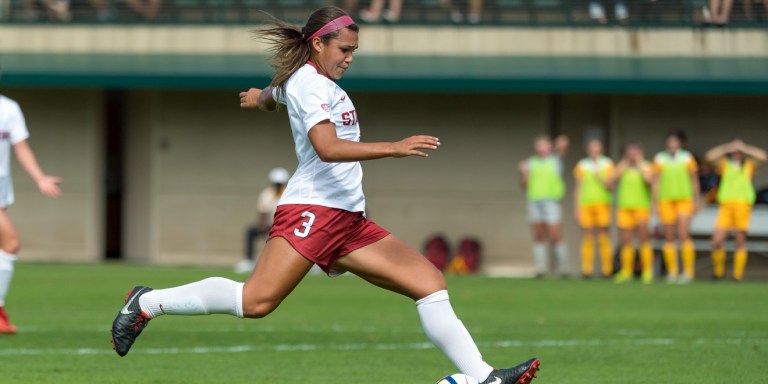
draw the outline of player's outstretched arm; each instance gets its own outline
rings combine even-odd
[[[423,150],[436,150],[440,145],[439,138],[425,135],[412,136],[397,142],[389,143],[365,143],[339,139],[336,134],[336,127],[327,119],[311,128],[308,135],[311,143],[321,160],[325,162],[349,162],[370,160],[388,157],[404,157],[409,156],[426,157],[429,155]]]
[[[240,92],[240,108],[247,108],[258,109],[264,111],[273,111],[277,109],[277,104],[272,95],[273,87],[269,86],[263,89],[251,88],[248,91]]]
[[[39,166],[33,153],[27,141],[23,140],[13,146],[16,157],[19,162],[25,170],[36,183],[41,193],[46,196],[55,198],[61,195],[61,191],[59,185],[62,181],[62,179],[58,177],[46,175]]]

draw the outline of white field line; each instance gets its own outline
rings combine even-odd
[[[353,351],[398,350],[424,350],[434,348],[431,343],[424,342],[420,343],[391,343],[315,344],[242,345],[232,346],[189,347],[185,348],[170,347],[166,348],[135,348],[130,354],[165,355],[264,352],[307,351]],[[768,339],[758,338],[716,338],[712,339],[704,338],[685,339],[675,338],[647,338],[643,339],[572,339],[531,341],[509,340],[490,342],[477,342],[478,346],[482,348],[517,348],[524,347],[547,348],[587,347],[624,346],[660,346],[683,345],[768,345]],[[112,350],[104,348],[5,348],[0,350],[0,356],[80,355],[95,355],[114,354]]]
[[[317,327],[319,326],[301,326],[288,328],[271,326],[258,326],[240,325],[207,327],[203,325],[196,325],[193,333],[222,333],[239,332],[260,334],[277,333],[304,333],[319,334],[332,333],[363,334],[371,333],[380,334],[409,334],[424,335],[423,329],[417,326],[413,327],[387,328],[373,326],[355,327],[336,325]],[[691,338],[696,336],[697,332],[693,330],[675,330],[666,334],[657,330],[651,331],[644,329],[629,329],[618,328],[604,330],[604,335],[615,335],[621,337],[633,337],[680,338],[684,337]],[[737,330],[727,330],[721,334],[721,338],[768,338],[768,332],[760,332]],[[28,334],[60,333],[62,328],[43,326],[19,326],[19,334]],[[110,329],[109,323],[98,326],[67,327],[67,332],[108,333]],[[478,327],[471,327],[469,330],[472,336],[489,332],[488,330]],[[497,329],[492,333],[498,333]]]

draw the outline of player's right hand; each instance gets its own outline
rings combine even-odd
[[[262,91],[261,89],[254,88],[250,88],[248,91],[240,92],[239,97],[240,95],[240,108],[258,108],[258,103],[259,97]]]
[[[398,142],[392,143],[392,152],[391,156],[399,158],[409,156],[429,157],[427,153],[423,151],[424,149],[435,150],[440,146],[440,142],[437,137],[422,135],[418,135],[409,137]]]

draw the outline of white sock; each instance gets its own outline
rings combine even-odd
[[[566,274],[570,272],[570,262],[568,253],[566,245],[562,241],[555,246],[555,255],[558,262],[558,272],[561,274]]]
[[[535,264],[537,274],[545,274],[547,270],[548,249],[546,243],[536,242],[533,246],[533,253]]]
[[[220,277],[214,277],[174,288],[154,290],[144,294],[139,299],[141,310],[151,318],[164,314],[183,315],[227,314],[243,318],[242,293],[244,284]]]
[[[0,250],[0,308],[4,307],[5,303],[5,299],[11,282],[14,269],[14,263],[16,259],[17,259],[15,255],[7,253],[7,252]]]
[[[454,364],[462,373],[472,377],[481,382],[485,380],[494,369],[484,361],[475,343],[463,324],[456,316],[451,306],[447,290],[441,290],[417,301],[416,303],[421,322],[427,336]]]

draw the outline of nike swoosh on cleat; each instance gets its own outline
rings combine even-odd
[[[494,377],[495,380],[491,382],[487,383],[490,384],[501,384],[502,380],[498,377]]]
[[[133,295],[133,296],[124,306],[121,310],[121,314],[125,314],[127,315],[133,313],[133,311],[129,311],[127,310],[134,299],[139,296],[138,293],[137,295]],[[139,292],[141,292],[142,288]]]

